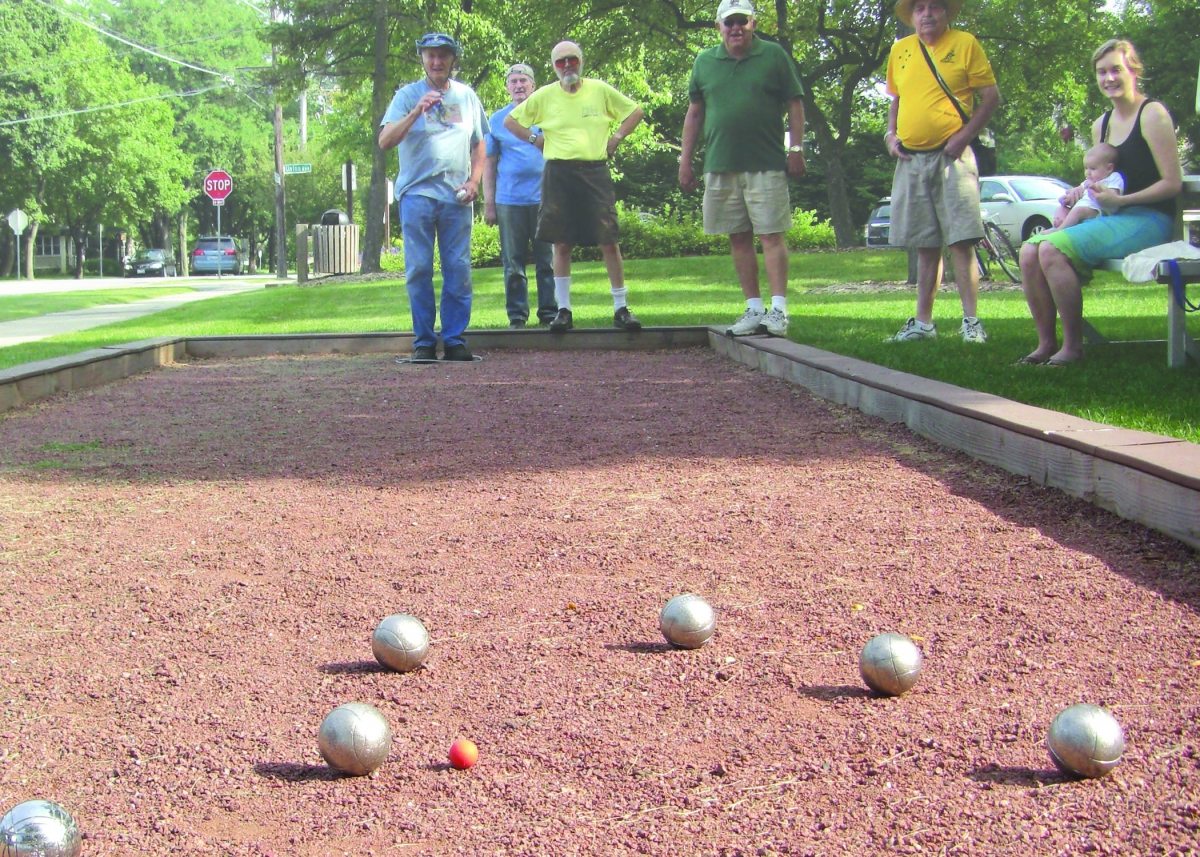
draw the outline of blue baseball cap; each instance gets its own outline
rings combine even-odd
[[[450,48],[457,58],[460,54],[460,47],[457,41],[448,34],[436,32],[432,32],[424,35],[415,41],[418,52],[425,49],[436,48]]]

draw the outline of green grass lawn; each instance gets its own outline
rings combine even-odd
[[[41,293],[0,296],[0,322],[12,321],[46,314],[106,305],[123,304],[181,293],[196,291],[188,286],[166,287],[103,289],[85,291]]]
[[[1160,339],[1152,344],[1089,346],[1085,362],[1064,368],[1013,365],[1015,360],[1032,349],[1036,337],[1020,290],[983,292],[979,312],[990,336],[987,345],[966,346],[955,336],[962,312],[952,286],[939,296],[934,314],[941,336],[937,341],[897,344],[884,342],[914,312],[914,290],[857,291],[852,284],[881,281],[902,284],[906,276],[906,257],[901,251],[857,251],[793,254],[790,275],[791,340],[914,374],[1103,422],[1200,442],[1200,368],[1169,370],[1166,366],[1166,289],[1156,284],[1128,285],[1118,274],[1100,273],[1085,293],[1085,315],[1111,340]],[[411,329],[404,283],[384,280],[373,282],[279,287],[196,302],[139,319],[0,350],[0,368],[101,346],[157,336],[235,335],[304,332],[367,332]],[[744,308],[728,256],[626,261],[630,305],[647,325],[729,324]],[[613,309],[602,264],[575,263],[572,302],[577,327],[610,326]],[[476,270],[472,328],[506,328],[501,271],[497,269]]]

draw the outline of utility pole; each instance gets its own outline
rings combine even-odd
[[[274,147],[275,221],[275,234],[276,260],[275,276],[280,279],[287,278],[287,232],[285,218],[284,162],[282,125],[282,106],[279,101],[278,82],[272,88],[274,103]],[[277,48],[272,44],[272,70],[278,69]],[[278,22],[278,5],[272,1],[271,10],[272,23]]]

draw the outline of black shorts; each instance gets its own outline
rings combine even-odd
[[[539,211],[536,236],[541,241],[586,246],[617,244],[619,235],[614,189],[606,161],[585,161],[547,160],[543,174],[541,207]]]

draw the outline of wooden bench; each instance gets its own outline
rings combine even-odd
[[[1170,288],[1171,275],[1166,262],[1160,262],[1156,270],[1156,282],[1167,285],[1167,323],[1168,367],[1179,368],[1185,366],[1188,356],[1200,364],[1200,346],[1188,332],[1186,326],[1187,311],[1179,304]],[[1178,210],[1173,240],[1183,240],[1188,238],[1190,229],[1200,230],[1200,175],[1184,176],[1182,191],[1178,199]],[[1178,260],[1184,284],[1200,282],[1200,260]],[[1102,344],[1110,342],[1085,319],[1083,324],[1085,341],[1090,344]],[[1122,272],[1122,259],[1109,259],[1097,266],[1103,270]]]

